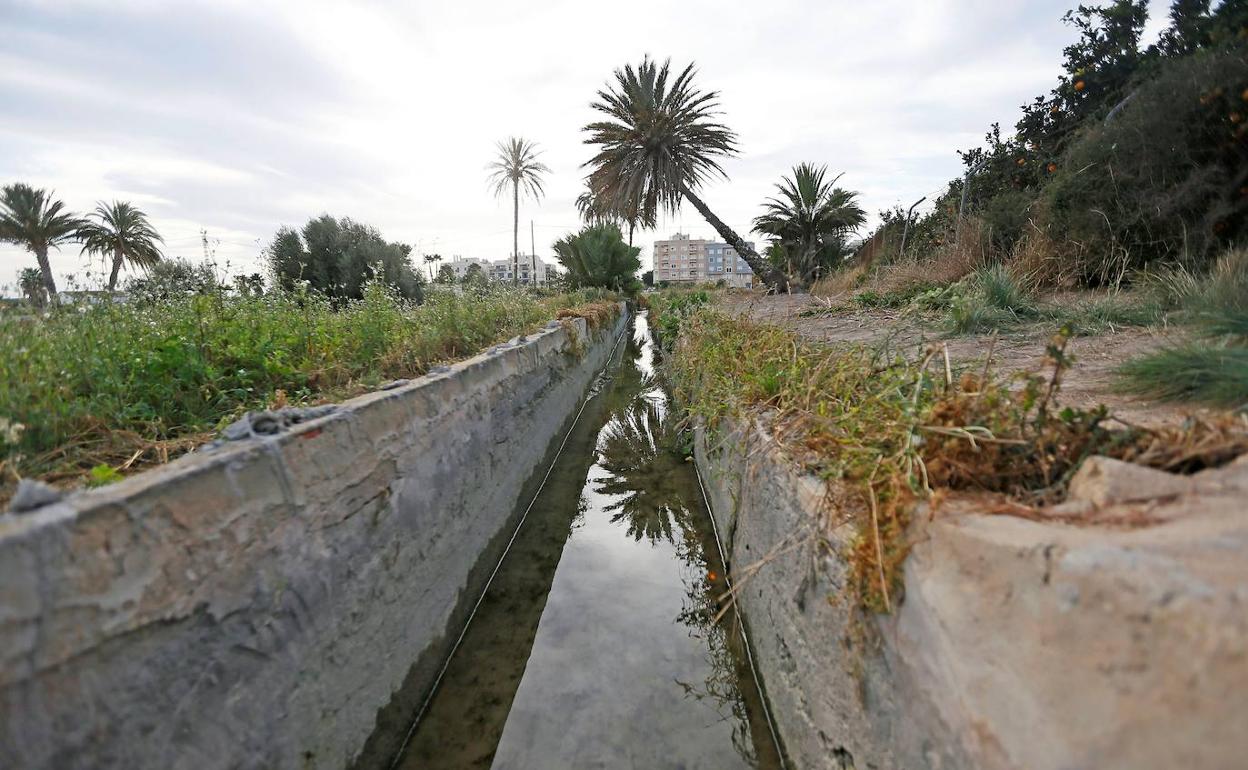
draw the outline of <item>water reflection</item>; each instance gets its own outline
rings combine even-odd
[[[475,618],[405,756],[403,767],[571,768],[576,767],[713,768],[778,767],[731,615],[715,624],[723,572],[693,470],[682,455],[663,392],[654,380],[654,351],[643,314],[608,387],[590,405]]]

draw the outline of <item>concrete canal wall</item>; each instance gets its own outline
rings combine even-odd
[[[1248,714],[1248,459],[1185,477],[1097,457],[1088,461],[1072,483],[1069,500],[1048,521],[991,513],[973,499],[949,500],[934,517],[921,510],[905,567],[905,596],[891,614],[855,621],[849,607],[844,555],[855,533],[851,524],[838,524],[836,490],[798,469],[759,423],[699,430],[694,451],[737,584],[739,605],[777,726],[793,768],[1015,769],[1237,767],[1248,754],[1248,733],[1232,715]]]
[[[232,430],[236,439],[105,488],[83,492],[32,512],[0,518],[0,768],[341,768],[379,763],[397,750],[403,726],[423,698],[516,522],[525,496],[629,320],[622,306],[620,314],[597,331],[575,318],[430,375],[348,401],[327,414],[283,427],[280,413]]]

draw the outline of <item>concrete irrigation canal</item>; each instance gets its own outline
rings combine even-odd
[[[654,349],[644,315],[593,388],[577,421],[483,598],[426,709],[414,725],[398,768],[776,768],[780,764],[734,616],[715,622],[725,574],[694,469],[676,450],[676,440],[664,393],[654,379]]]
[[[610,768],[983,768],[1002,769],[1239,767],[1248,737],[1229,716],[1248,711],[1243,565],[1248,464],[1241,461],[1183,476],[1093,457],[1072,481],[1069,503],[1102,517],[1151,510],[1149,526],[1093,527],[999,514],[971,498],[947,503],[939,516],[918,516],[904,575],[904,602],[866,619],[845,599],[857,529],[838,510],[828,481],[794,464],[761,416],[730,418],[678,435],[655,370],[647,319],[619,305],[614,313],[564,319],[466,360],[330,407],[252,414],[208,447],[148,472],[0,519],[0,768],[85,769]],[[726,575],[737,579],[733,604],[725,609]]]

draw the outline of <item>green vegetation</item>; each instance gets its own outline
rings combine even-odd
[[[1248,164],[1248,6],[1242,3],[1174,0],[1169,25],[1155,46],[1141,47],[1140,38],[1147,16],[1146,0],[1116,0],[1098,5],[1082,5],[1063,17],[1080,35],[1064,52],[1063,71],[1055,88],[1026,105],[1011,137],[994,124],[984,146],[961,152],[967,175],[951,181],[930,212],[912,221],[901,208],[883,213],[881,225],[865,243],[853,264],[856,271],[879,272],[891,264],[914,265],[913,276],[938,274],[950,282],[985,264],[1001,264],[1030,286],[1120,287],[1164,266],[1180,264],[1197,273],[1207,270],[1220,252],[1248,241],[1248,187],[1242,171]],[[972,326],[1004,319],[970,309],[966,322]]]
[[[696,72],[692,63],[673,77],[669,60],[660,65],[646,57],[636,69],[631,64],[615,71],[613,84],[601,91],[591,107],[607,117],[584,126],[588,143],[599,146],[597,154],[588,162],[589,205],[592,209],[653,222],[659,209],[675,214],[683,200],[689,201],[725,241],[749,264],[755,274],[778,291],[788,288],[787,278],[763,259],[707,207],[695,192],[711,177],[727,177],[717,159],[737,155],[737,135],[716,119],[718,93],[698,90],[692,81]]]
[[[794,167],[792,175],[776,185],[780,197],[768,199],[764,205],[764,214],[754,219],[754,230],[772,237],[772,245],[768,252],[768,260],[800,284],[808,286],[822,275],[840,267],[849,253],[847,240],[865,221],[865,213],[857,203],[857,193],[834,186],[840,177],[826,179],[826,166],[816,167],[812,164],[803,163]]]
[[[591,291],[540,299],[526,292],[495,288],[466,295],[435,289],[419,306],[385,283],[371,281],[358,300],[334,300],[309,290],[242,296],[218,288],[202,293],[168,295],[155,302],[106,303],[55,310],[46,320],[29,321],[0,314],[0,420],[25,427],[0,447],[0,485],[7,487],[21,475],[53,480],[74,479],[102,464],[123,472],[185,452],[245,410],[339,399],[394,379],[420,375],[434,364],[472,354],[491,344],[532,330],[558,314],[575,315],[591,311],[575,309],[605,296]]]
[[[1180,306],[1178,318],[1189,326],[1194,336],[1126,363],[1120,369],[1124,389],[1167,400],[1193,400],[1213,405],[1243,409],[1248,406],[1248,248],[1224,254],[1208,278],[1195,282],[1174,271],[1163,282]]]
[[[953,332],[961,334],[983,332],[1038,316],[1033,297],[1006,270],[998,265],[978,271],[963,283],[966,292],[954,296],[949,307],[949,326]]]
[[[668,290],[656,295],[650,300],[651,314],[650,318],[652,330],[657,337],[663,350],[670,351],[678,338],[682,326],[688,318],[711,302],[711,295],[707,290],[696,289],[686,291]]]
[[[613,224],[597,224],[585,227],[579,233],[562,238],[554,244],[553,249],[557,259],[566,271],[566,280],[572,289],[597,287],[635,294],[642,288],[636,274],[641,265],[638,257],[640,249],[626,244],[618,227]]]
[[[537,200],[544,194],[542,176],[550,171],[548,167],[538,161],[539,152],[536,144],[523,138],[512,137],[497,144],[498,155],[487,167],[490,171],[489,180],[497,197],[503,197],[510,187],[513,200],[513,241],[512,266],[513,284],[519,285],[519,243],[518,238],[519,216],[519,203],[521,191]]]
[[[163,240],[149,222],[145,213],[127,202],[115,201],[110,204],[100,203],[81,225],[76,235],[82,246],[82,252],[100,257],[112,263],[107,289],[110,293],[115,290],[119,274],[124,263],[149,270],[164,258],[158,245]]]
[[[266,251],[269,268],[279,287],[286,291],[295,291],[305,284],[315,291],[335,300],[360,299],[368,282],[377,277],[405,298],[419,300],[423,294],[424,276],[411,265],[411,247],[405,244],[387,242],[375,228],[344,218],[339,220],[327,214],[309,221],[299,232],[287,227],[280,228]]]

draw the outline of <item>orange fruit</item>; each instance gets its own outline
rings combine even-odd
[[[1074,89],[1078,92],[1082,91],[1086,88],[1086,84],[1084,80],[1079,80],[1074,83]]]
[[[1238,112],[1234,112],[1229,115],[1230,121],[1234,124],[1238,124],[1243,120],[1242,115]]]
[[[1057,169],[1056,163],[1051,162],[1047,165],[1047,169],[1049,173],[1054,173]]]
[[[1024,158],[1018,158],[1016,162],[1019,167],[1024,166],[1026,162]]]

